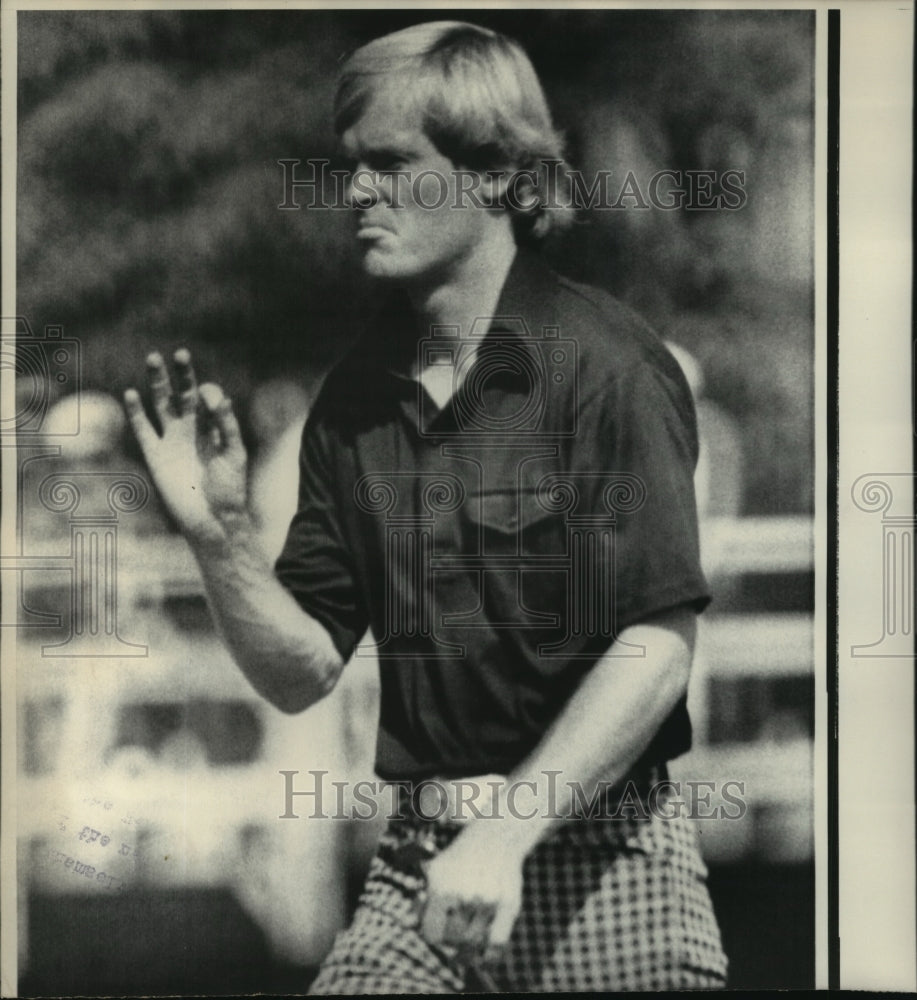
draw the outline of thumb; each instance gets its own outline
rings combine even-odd
[[[499,903],[488,937],[489,945],[500,949],[508,943],[521,908],[521,892],[517,892],[506,898]]]

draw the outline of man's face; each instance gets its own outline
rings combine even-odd
[[[420,111],[391,87],[382,87],[374,94],[361,118],[341,136],[342,151],[355,170],[351,178],[351,203],[355,209],[356,237],[363,269],[369,276],[410,284],[433,284],[449,280],[483,237],[488,210],[456,195],[459,184],[454,163],[438,151],[423,131]]]

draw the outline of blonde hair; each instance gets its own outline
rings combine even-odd
[[[545,96],[530,60],[518,43],[494,31],[464,22],[440,21],[417,24],[371,41],[351,55],[340,72],[334,111],[334,129],[339,136],[359,120],[376,88],[400,84],[398,92],[422,111],[425,133],[438,150],[458,166],[481,172],[527,173],[526,182],[531,188],[523,206],[518,200],[509,206],[518,238],[538,239],[573,220],[570,201],[548,179],[566,177],[562,136],[554,128]]]

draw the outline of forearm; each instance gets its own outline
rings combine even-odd
[[[472,821],[465,832],[471,840],[498,837],[509,852],[523,856],[564,817],[573,813],[577,800],[570,784],[577,784],[589,802],[598,782],[620,782],[646,749],[656,732],[685,692],[693,649],[695,617],[692,611],[680,610],[625,630],[611,649],[589,672],[533,752],[509,775],[503,789],[500,814],[506,817],[505,822]],[[645,646],[644,657],[623,656],[625,643]],[[511,787],[522,788],[522,782],[528,783],[524,796],[517,794],[515,804],[507,800]]]
[[[219,633],[255,690],[284,711],[295,712],[308,707],[331,690],[344,664],[325,628],[304,612],[278,581],[262,549],[246,507],[246,452],[230,400],[216,384],[198,385],[188,350],[180,348],[173,356],[176,384],[174,388],[162,355],[153,351],[147,358],[147,382],[159,425],[158,429],[149,421],[137,390],[127,389],[124,398],[127,415],[159,492],[190,545],[201,570],[210,607]]]
[[[278,580],[246,515],[240,515],[218,535],[188,539],[201,571],[210,608],[218,631],[234,659],[256,691],[281,710],[293,713],[305,709],[329,693],[339,676],[343,662],[326,629],[302,609]]]

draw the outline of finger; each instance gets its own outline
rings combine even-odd
[[[137,440],[145,456],[160,438],[145,414],[139,393],[135,389],[131,388],[125,391],[123,398],[128,419]]]
[[[224,446],[230,451],[241,446],[241,435],[238,422],[233,411],[231,400],[225,396],[221,388],[211,383],[204,383],[198,390],[199,397],[207,414],[213,419],[218,430]]]
[[[481,913],[480,907],[483,901],[462,899],[453,896],[445,905],[445,916],[441,939],[443,944],[465,953],[469,953],[482,950],[486,942],[490,918]]]
[[[424,908],[421,920],[421,933],[426,940],[433,944],[443,943],[446,929],[447,914],[445,901],[440,897],[430,895]]]
[[[162,355],[158,352],[153,352],[148,355],[146,360],[147,374],[147,383],[151,396],[154,408],[160,419],[164,420],[170,416],[171,385],[167,370]]]
[[[505,946],[509,940],[519,912],[519,902],[511,902],[497,906],[489,929],[488,942],[491,947],[499,949]]]
[[[174,353],[173,358],[175,369],[176,395],[175,405],[178,413],[182,414],[195,413],[198,403],[198,394],[196,376],[191,361],[191,353],[185,348],[180,348]]]
[[[497,907],[495,903],[476,900],[470,913],[465,933],[465,941],[467,945],[477,950],[483,950],[488,943],[491,927],[496,915]]]

